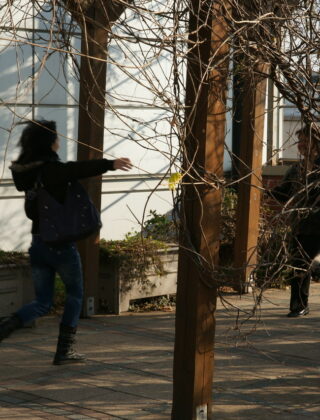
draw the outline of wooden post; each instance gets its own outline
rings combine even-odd
[[[221,44],[227,35],[219,6],[213,10],[218,15],[211,28],[213,11],[209,12],[205,2],[193,0],[190,10],[189,42],[193,46],[188,57],[186,101],[186,137],[184,147],[184,170],[190,172],[183,179],[181,220],[182,224],[180,242],[176,316],[176,331],[174,355],[174,374],[172,420],[206,420],[211,418],[211,410],[215,324],[214,315],[216,307],[216,285],[211,271],[218,260],[219,242],[219,231],[221,207],[221,191],[207,185],[201,184],[201,178],[210,179],[213,173],[220,179],[223,175],[223,159],[225,128],[225,106],[227,65],[226,58],[228,47]],[[214,70],[208,71],[212,47],[216,55],[210,64]]]
[[[103,8],[101,2],[97,1],[84,14],[75,2],[74,7],[71,11],[82,27],[80,75],[78,139],[82,144],[78,144],[78,160],[85,160],[103,158],[103,151],[105,107],[107,45],[108,33],[112,25],[124,10],[124,5],[106,1]],[[78,246],[83,266],[84,284],[84,299],[83,316],[93,315],[96,311],[99,297],[98,277],[99,271],[99,234],[95,234],[85,240],[79,242]],[[95,205],[97,209],[101,210],[101,196],[102,176],[86,179],[83,183]]]
[[[100,61],[87,58],[87,55],[105,60],[107,57],[106,46],[107,48],[107,22],[106,18],[102,19],[103,14],[93,7],[90,11],[91,22],[97,20],[98,25],[96,26],[92,23],[86,23],[82,37],[81,52],[85,55],[81,57],[80,78],[80,96],[78,136],[79,141],[95,148],[95,149],[78,144],[78,160],[84,160],[102,158],[104,131],[105,99],[106,75],[106,61]],[[82,261],[84,280],[84,302],[83,315],[87,316],[95,313],[98,299],[99,242],[99,233],[79,242],[78,246]],[[101,208],[101,190],[102,176],[88,179],[82,182],[98,210]]]
[[[243,108],[241,129],[239,169],[239,174],[241,181],[239,182],[237,216],[235,246],[235,267],[239,269],[239,273],[235,282],[235,288],[241,292],[246,292],[249,284],[252,272],[257,262],[257,247],[259,232],[260,204],[261,200],[262,172],[262,153],[264,129],[266,93],[266,85],[267,79],[259,75],[258,72],[255,79],[244,84],[246,93],[243,97]],[[267,72],[267,65],[261,65],[257,68],[263,73]]]

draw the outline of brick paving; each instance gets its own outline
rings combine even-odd
[[[129,313],[118,316],[96,316],[91,319],[81,320],[78,337],[78,349],[87,355],[88,361],[86,365],[56,366],[51,365],[55,346],[59,319],[53,315],[40,320],[36,328],[19,330],[7,340],[0,344],[0,419],[44,419],[49,420],[60,419],[87,420],[91,419],[154,420],[169,420],[171,411],[174,313],[159,312],[136,314]],[[320,284],[311,284],[311,310],[308,316],[292,320],[286,317],[289,295],[288,290],[271,290],[266,293],[261,309],[250,321],[242,322],[250,316],[253,303],[253,295],[224,297],[228,303],[223,306],[220,301],[217,313],[216,358],[213,392],[214,406],[213,419],[224,420],[270,419],[277,420],[320,419],[320,413],[320,346],[319,342]],[[237,321],[235,306],[244,311]]]

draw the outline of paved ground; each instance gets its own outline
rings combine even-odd
[[[21,330],[0,345],[0,418],[9,420],[18,419],[72,419],[77,420],[96,419],[170,420],[170,403],[172,388],[172,368],[174,328],[174,313],[146,313],[117,316],[97,316],[90,320],[82,320],[79,333],[79,349],[87,354],[89,360],[86,365],[64,367],[51,365],[56,339],[58,321],[57,317],[48,317],[41,320],[37,328]],[[214,419],[228,419],[232,420],[263,419],[283,420],[320,419],[320,350],[319,346],[320,284],[312,284],[311,311],[309,316],[297,319],[286,319],[288,291],[273,290],[266,294],[262,307],[260,324],[255,320],[241,326],[244,316],[236,323],[236,311],[220,303],[217,317],[216,362],[214,386]],[[252,307],[252,296],[241,298],[228,296],[227,301],[249,312]]]

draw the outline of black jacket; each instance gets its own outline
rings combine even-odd
[[[303,162],[298,163],[291,166],[285,175],[280,185],[274,188],[270,193],[272,197],[284,204],[287,204],[287,208],[290,216],[288,219],[292,225],[294,232],[298,234],[313,235],[320,235],[320,158],[315,161],[313,169],[306,174],[304,168]]]
[[[25,164],[13,162],[10,168],[12,172],[13,180],[18,191],[27,191],[33,189],[40,172],[41,174],[41,181],[45,189],[59,202],[64,202],[66,193],[68,182],[100,175],[110,170],[114,170],[114,160],[101,159],[85,161],[80,161],[63,163],[58,160],[58,156],[55,154],[48,159],[40,160]],[[27,216],[33,221],[32,232],[34,234],[38,233],[38,220],[36,206],[31,210],[25,207]]]

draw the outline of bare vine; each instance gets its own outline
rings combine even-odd
[[[106,100],[99,103],[109,117],[109,123],[104,126],[107,139],[130,142],[142,154],[151,152],[163,162],[164,176],[152,194],[173,174],[180,173],[172,199],[175,214],[179,213],[180,193],[185,184],[203,185],[227,195],[231,188],[236,188],[241,179],[209,173],[202,168],[196,168],[189,155],[187,167],[181,163],[186,161],[184,144],[187,130],[192,122],[187,118],[193,113],[185,111],[186,69],[190,51],[196,51],[201,46],[190,35],[188,27],[189,13],[194,3],[185,0],[157,1],[138,0],[134,1],[114,0],[36,0],[32,1],[12,0],[4,3],[0,8],[0,54],[11,53],[16,54],[15,82],[13,87],[0,95],[0,107],[8,111],[12,122],[3,124],[2,133],[6,133],[2,154],[4,172],[13,131],[20,120],[36,118],[33,106],[46,98],[35,99],[36,87],[44,72],[50,72],[50,60],[58,55],[62,73],[50,73],[56,83],[52,90],[59,86],[75,106],[79,105],[76,86],[80,79],[81,37],[86,43],[95,42],[88,29],[92,24],[106,32],[105,45],[97,45],[106,55],[107,71],[107,91],[99,93]],[[214,96],[223,90],[216,87],[220,84],[229,88],[227,97],[215,96],[213,100],[226,102],[225,112],[232,115],[233,109],[228,107],[233,77],[254,83],[257,77],[267,78],[279,92],[273,103],[274,108],[284,100],[298,110],[301,122],[311,126],[319,140],[320,86],[319,56],[320,46],[320,0],[286,0],[281,2],[273,0],[211,0],[200,2],[198,13],[201,28],[210,25],[211,19],[224,27],[224,36],[220,43],[213,42],[208,64],[203,69],[200,86],[209,82]],[[287,225],[292,226],[291,218],[310,210],[303,199],[308,193],[306,184],[303,179],[296,196],[281,210],[263,216],[258,246],[259,260],[253,270],[257,279],[256,303],[250,315],[256,314],[261,300],[260,291],[283,280],[283,271],[289,279],[290,263],[286,237],[290,234],[290,229],[283,230],[285,220],[291,217]],[[235,271],[230,261],[216,265],[198,256],[199,263],[212,271],[212,287],[222,288],[229,284]],[[239,159],[226,144],[225,152],[235,162]],[[109,18],[107,26],[97,18],[96,11]],[[32,55],[31,74],[25,74],[26,62]],[[136,170],[152,174],[152,169],[136,164]],[[141,108],[153,110],[148,119],[141,112]],[[279,149],[273,147],[271,160],[277,157]],[[77,142],[77,138],[65,137],[65,141]],[[266,244],[275,241],[271,252]],[[107,151],[105,157],[113,157],[113,152]],[[131,92],[123,86],[130,86],[134,86]],[[196,249],[190,237],[190,248]],[[131,112],[125,109],[129,103]],[[196,99],[193,107],[199,106]],[[230,247],[233,238],[228,238]]]

